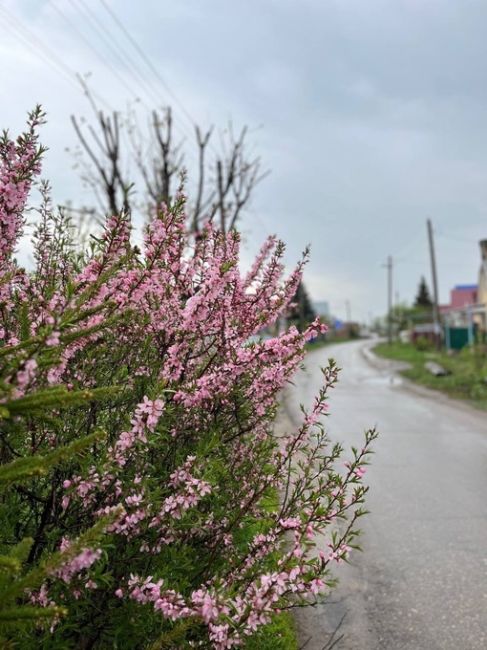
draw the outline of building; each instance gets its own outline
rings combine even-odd
[[[314,310],[318,316],[326,320],[330,320],[331,316],[329,304],[327,301],[313,301],[313,306]]]
[[[479,242],[481,253],[481,264],[479,272],[478,291],[478,295],[477,299],[479,304],[484,305],[487,309],[487,239]]]
[[[478,284],[469,284],[467,285],[456,285],[451,291],[450,296],[450,308],[455,309],[463,308],[468,306],[477,304],[478,298]]]
[[[478,296],[478,285],[474,284],[466,284],[464,285],[456,285],[450,292],[450,303],[447,305],[440,305],[440,313],[444,322],[454,327],[467,327],[468,323],[471,318],[470,311],[477,304]]]
[[[453,347],[461,348],[464,344],[472,344],[478,336],[484,341],[487,330],[487,240],[480,241],[481,260],[478,284],[458,285],[451,290],[450,304],[439,307],[445,327],[446,346],[450,348],[450,340]],[[454,337],[458,338],[458,344],[453,344]]]

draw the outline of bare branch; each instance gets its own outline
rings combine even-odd
[[[205,155],[207,146],[212,133],[213,127],[208,130],[204,136],[202,136],[199,126],[195,127],[198,149],[198,159],[199,163],[197,196],[192,218],[192,231],[196,233],[199,232],[199,221],[203,206],[203,197],[205,177]]]
[[[97,155],[83,133],[82,129],[75,116],[70,116],[80,144],[92,162],[97,172],[96,176],[88,181],[94,188],[98,186],[106,200],[105,210],[117,215],[122,209],[126,212],[130,211],[129,197],[131,185],[124,179],[120,169],[121,160],[119,116],[115,111],[111,117],[104,115],[102,111],[97,111],[95,115],[97,120],[97,127],[88,124],[88,131],[93,141],[101,153]]]
[[[138,208],[151,215],[155,205],[171,203],[175,176],[179,176],[184,169],[183,142],[175,143],[173,115],[170,106],[161,111],[153,110],[148,117],[147,130],[140,128],[136,111],[128,109],[126,121],[121,122],[119,113],[105,114],[96,108],[96,104],[85,83],[83,87],[93,109],[94,121],[84,129],[80,120],[72,116],[72,122],[80,144],[91,165],[81,162],[84,172],[83,178],[93,189],[96,195],[103,197],[106,209],[113,213],[130,210],[132,185],[126,181],[128,172],[124,170],[123,161],[130,159],[124,149],[125,135],[128,135],[128,145],[145,189],[145,198],[139,201]],[[188,207],[189,228],[197,235],[203,221],[218,218],[219,227],[224,231],[234,229],[251,199],[255,188],[266,174],[261,172],[260,158],[249,156],[247,150],[248,127],[244,126],[236,136],[231,122],[225,131],[220,133],[220,151],[209,161],[209,149],[216,150],[210,143],[213,127],[205,131],[195,124],[195,142],[197,149],[197,161],[194,171],[195,202]]]

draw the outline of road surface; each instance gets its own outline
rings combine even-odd
[[[287,397],[287,410],[292,419],[299,420],[299,402],[309,404],[320,383],[319,367],[331,356],[336,359],[342,369],[340,385],[332,392],[328,425],[331,437],[347,444],[360,444],[363,429],[376,425],[382,434],[375,444],[376,453],[366,475],[370,489],[365,506],[372,512],[362,519],[362,553],[355,553],[350,564],[336,568],[342,584],[332,594],[328,604],[299,611],[297,615],[301,646],[307,650],[319,650],[332,647],[336,650],[474,650],[487,648],[487,414],[431,392],[412,389],[392,372],[390,363],[378,361],[374,366],[364,356],[363,347],[371,344],[360,341],[326,347],[309,353],[306,362],[307,370],[298,375],[294,389]]]

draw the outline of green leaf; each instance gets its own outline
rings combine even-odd
[[[0,609],[0,621],[5,622],[33,621],[43,618],[52,618],[62,616],[64,616],[68,613],[66,608],[56,606],[52,607],[37,607],[26,605],[22,606],[18,606],[6,609]]]
[[[64,389],[54,390],[50,389],[33,393],[12,401],[4,403],[4,407],[10,412],[10,416],[19,415],[31,415],[33,411],[45,410],[54,408],[59,409],[64,409],[94,401],[101,401],[118,395],[121,391],[121,387],[103,387],[87,390],[82,390],[68,391]]]
[[[0,484],[8,484],[15,483],[35,477],[46,475],[53,466],[57,465],[63,461],[72,459],[73,456],[83,452],[95,442],[105,436],[105,432],[101,431],[97,431],[91,434],[59,448],[52,452],[43,456],[37,455],[25,458],[20,458],[4,465],[0,466]]]

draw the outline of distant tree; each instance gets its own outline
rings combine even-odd
[[[398,332],[409,328],[418,320],[419,312],[423,311],[415,306],[411,307],[405,303],[395,305],[390,314],[390,318],[393,324],[394,330]]]
[[[428,287],[424,276],[422,276],[418,289],[418,292],[414,303],[415,307],[426,308],[432,308],[432,301]]]
[[[410,306],[406,303],[395,304],[389,315],[385,317],[392,321],[393,330],[395,333],[412,328],[414,325],[429,322],[431,318],[430,310],[425,306],[419,306],[416,304]]]
[[[316,313],[313,306],[303,282],[301,281],[299,284],[294,297],[292,301],[293,305],[289,315],[289,321],[294,322],[300,331],[303,331],[316,317]]]

